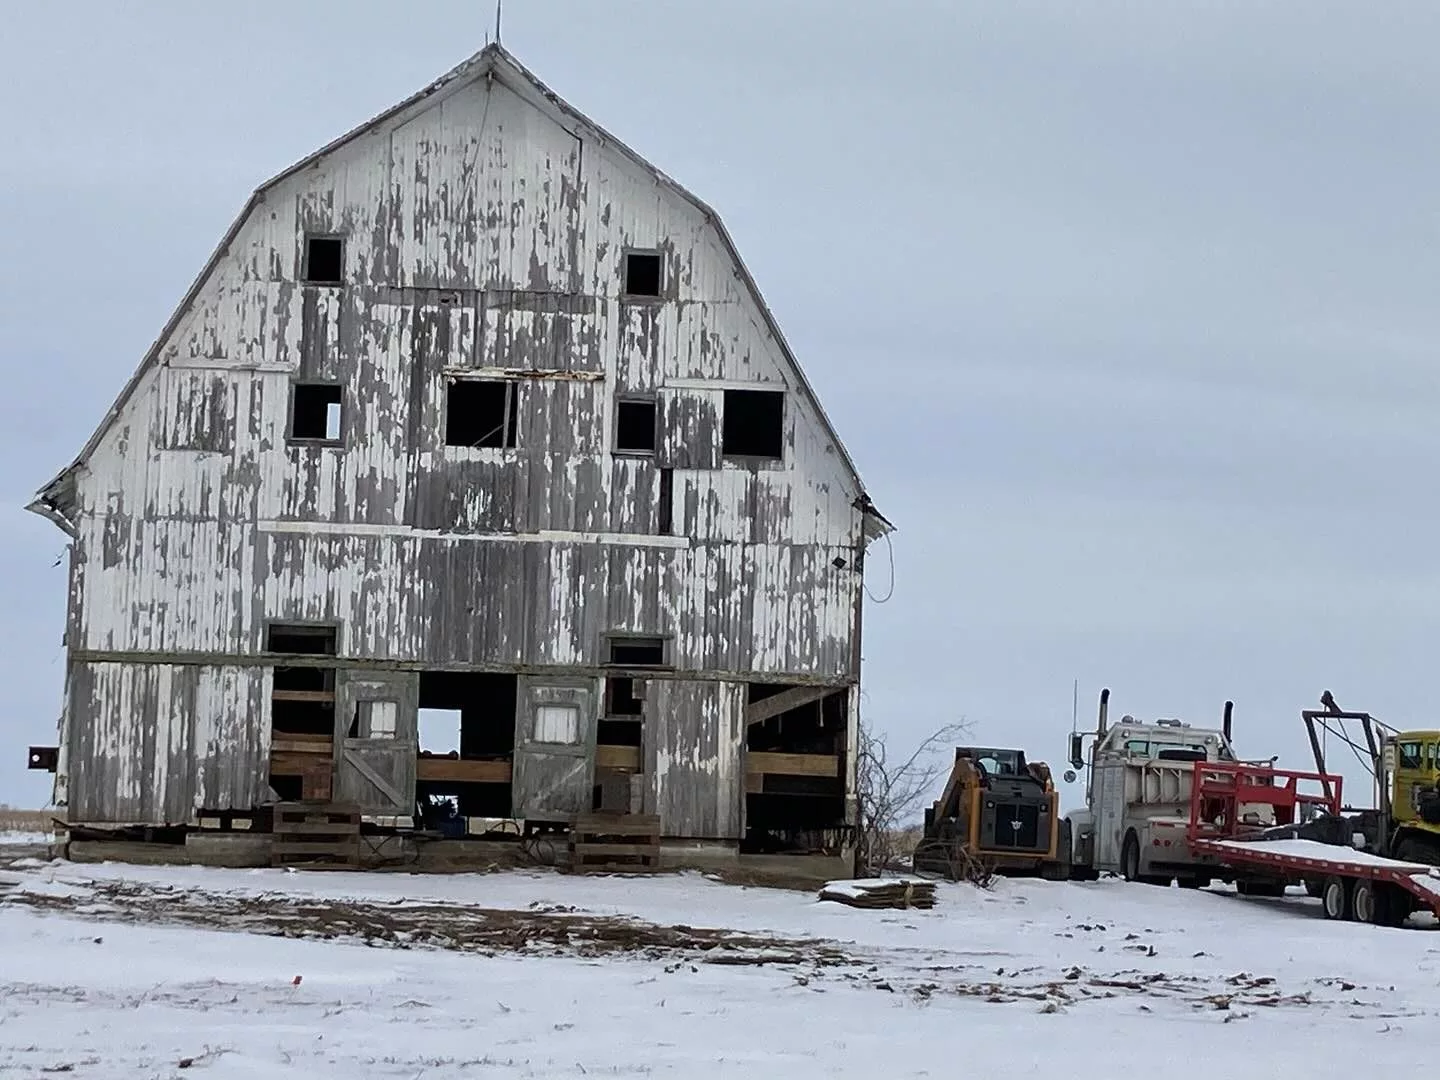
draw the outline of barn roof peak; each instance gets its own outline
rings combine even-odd
[[[826,435],[860,491],[855,503],[865,516],[867,535],[874,538],[894,529],[866,495],[859,474],[721,219],[706,203],[556,94],[496,39],[418,91],[356,127],[257,186],[150,349],[77,457],[40,490],[27,508],[50,519],[73,534],[74,474],[83,466],[138,387],[147,370],[160,362],[162,349],[258,203],[274,186],[373,130],[410,112],[421,110],[479,80],[493,78],[535,105],[577,128],[612,151],[621,154],[696,208],[714,229],[798,383],[797,390],[809,400]]]

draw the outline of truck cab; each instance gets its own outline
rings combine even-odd
[[[1207,885],[1214,873],[1214,858],[1190,852],[1186,838],[1195,761],[1236,761],[1230,737],[1231,707],[1228,702],[1221,727],[1196,727],[1177,719],[1138,720],[1128,714],[1112,726],[1107,721],[1109,690],[1102,692],[1097,729],[1092,733],[1075,733],[1071,735],[1070,762],[1074,769],[1088,769],[1085,808],[1067,813],[1071,877],[1094,877],[1103,872],[1121,873],[1126,879],[1164,885],[1177,878],[1185,886]],[[1263,808],[1250,808],[1262,825]],[[1083,743],[1092,738],[1087,756]]]

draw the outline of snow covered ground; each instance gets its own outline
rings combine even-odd
[[[540,871],[458,876],[364,875],[22,862],[0,872],[0,1075],[22,1077],[323,1077],[578,1076],[780,1077],[1005,1075],[1107,1080],[1136,1070],[1201,1068],[1231,1080],[1275,1075],[1330,1077],[1431,1062],[1428,1034],[1440,1013],[1440,939],[1431,926],[1394,930],[1325,922],[1313,900],[1250,900],[1223,890],[1192,892],[1107,881],[1088,884],[1001,880],[992,891],[942,884],[934,911],[864,911],[816,901],[813,894],[722,885],[697,874],[578,878]]]

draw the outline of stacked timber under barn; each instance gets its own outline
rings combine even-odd
[[[66,681],[58,747],[31,748],[31,763],[49,769],[72,837],[192,841],[206,828],[268,833],[277,807],[357,816],[371,849],[561,829],[593,814],[650,816],[669,862],[784,854],[845,858],[853,840],[863,564],[868,544],[888,531],[720,221],[710,209],[553,94],[498,45],[489,47],[417,94],[258,188],[81,454],[30,505],[71,536]]]

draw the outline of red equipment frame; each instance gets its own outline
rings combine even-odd
[[[1333,814],[1340,814],[1343,777],[1324,773],[1277,769],[1272,766],[1220,761],[1196,761],[1194,767],[1187,841],[1241,838],[1270,826],[1247,825],[1240,821],[1239,808],[1242,804],[1267,804],[1275,808],[1275,826],[1297,824],[1299,809],[1306,804],[1319,806]],[[1303,780],[1322,784],[1325,794],[1300,793],[1298,786]]]

